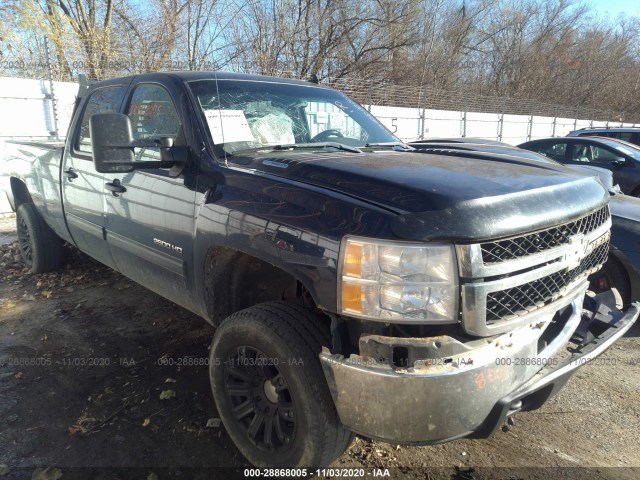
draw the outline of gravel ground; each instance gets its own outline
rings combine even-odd
[[[15,214],[0,214],[0,245],[4,245],[12,242],[17,239],[16,228],[16,223]]]
[[[121,478],[159,479],[170,478],[242,478],[246,465],[221,426],[209,390],[206,367],[197,363],[207,357],[213,329],[195,315],[175,306],[68,246],[66,266],[61,272],[29,276],[19,261],[13,218],[0,220],[0,478],[58,479]],[[579,371],[557,397],[538,411],[517,414],[515,429],[486,440],[460,440],[441,445],[425,447],[395,446],[359,437],[332,467],[357,470],[320,472],[331,478],[357,477],[388,473],[388,478],[459,479],[528,479],[532,478],[640,479],[640,459],[637,436],[640,427],[640,329],[637,325],[597,361]]]

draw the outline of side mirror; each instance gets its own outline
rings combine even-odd
[[[139,169],[171,168],[177,172],[177,176],[183,170],[187,155],[187,146],[181,147],[174,146],[174,141],[170,138],[163,138],[156,140],[134,140],[130,118],[126,115],[118,113],[101,113],[92,115],[89,125],[92,145],[93,160],[96,171],[103,173],[124,173]],[[160,148],[160,161],[135,161],[134,148],[153,147]]]
[[[626,163],[626,159],[623,157],[616,157],[611,163],[612,165],[620,167],[624,166]]]

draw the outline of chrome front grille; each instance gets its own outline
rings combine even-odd
[[[525,284],[488,294],[486,304],[486,320],[488,324],[497,321],[508,320],[514,317],[525,315],[531,311],[546,305],[559,298],[566,292],[567,287],[573,284],[579,277],[588,275],[606,261],[609,249],[608,235],[606,235],[588,256],[584,257],[579,266],[571,270],[567,269],[543,277]]]
[[[572,237],[579,234],[587,235],[600,227],[610,219],[609,207],[605,206],[599,210],[578,220],[559,226],[517,237],[491,242],[481,243],[480,247],[484,264],[493,264],[516,259],[564,245],[569,244]]]
[[[468,333],[483,336],[502,333],[525,323],[530,314],[580,289],[586,289],[588,275],[598,270],[606,260],[609,248],[611,220],[608,205],[580,219],[562,225],[504,240],[467,245],[456,245],[461,283],[461,304],[463,326]],[[487,262],[487,257],[494,261]]]

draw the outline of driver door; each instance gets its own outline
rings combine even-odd
[[[604,146],[595,144],[591,146],[592,152],[592,165],[612,171],[614,184],[618,184],[623,192],[631,193],[637,186],[638,180],[638,176],[637,169],[633,168],[635,163],[632,158],[627,157],[622,153]]]
[[[195,190],[186,186],[190,173],[188,167],[180,177],[173,178],[169,174],[169,169],[137,169],[127,173],[108,173],[104,175],[104,182],[119,186],[118,191],[111,192],[106,198],[106,235],[109,249],[119,271],[150,289],[188,308],[189,304],[187,287],[186,260],[192,256],[192,234],[194,226]],[[141,83],[136,86],[129,99],[125,112],[131,119],[134,140],[170,138],[177,144],[181,142],[182,122],[171,96],[163,86],[155,83]],[[156,162],[160,160],[160,148],[146,147],[134,149],[135,162]]]

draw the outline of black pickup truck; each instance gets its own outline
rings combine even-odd
[[[65,146],[11,141],[5,144],[3,186],[16,210],[19,239],[24,258],[34,274],[63,266],[62,242],[67,242],[153,291],[202,316],[217,327],[210,353],[210,380],[219,415],[236,446],[256,466],[295,467],[328,465],[344,451],[355,433],[402,444],[432,444],[466,436],[489,437],[517,411],[537,409],[560,388],[577,368],[604,351],[630,328],[638,316],[637,304],[620,313],[600,295],[588,294],[588,276],[599,269],[608,255],[611,222],[606,191],[594,178],[577,177],[563,167],[504,156],[499,162],[470,151],[453,156],[413,150],[400,142],[359,105],[337,91],[310,83],[236,73],[154,73],[108,80],[80,89]]]

